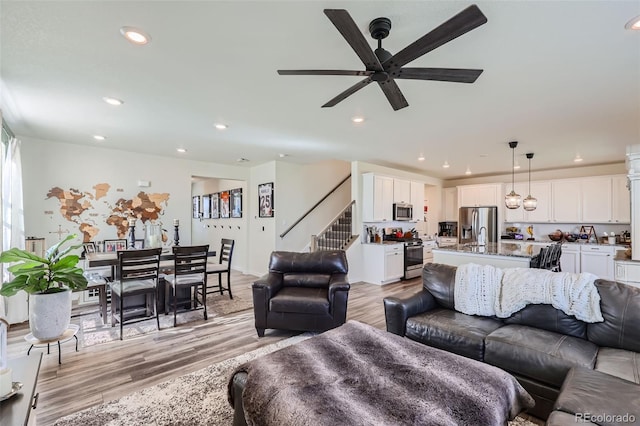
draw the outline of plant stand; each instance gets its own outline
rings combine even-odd
[[[75,340],[75,347],[76,353],[78,350],[78,342],[77,333],[79,329],[79,326],[74,324],[70,324],[66,331],[60,336],[56,338],[44,340],[40,340],[34,337],[32,333],[30,333],[25,336],[25,340],[31,345],[26,354],[29,355],[32,348],[37,347],[44,347],[46,344],[47,350],[47,354],[50,354],[50,343],[57,342],[58,348],[58,363],[61,364],[61,343],[66,342],[74,338]]]

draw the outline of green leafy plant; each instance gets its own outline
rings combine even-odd
[[[3,284],[0,290],[0,295],[7,296],[12,296],[22,289],[29,294],[41,294],[61,292],[67,289],[74,290],[84,290],[87,285],[87,281],[83,274],[83,270],[76,266],[79,261],[79,255],[68,253],[82,246],[77,245],[61,250],[61,246],[76,237],[75,233],[67,237],[47,250],[44,259],[32,253],[16,248],[12,248],[0,254],[0,263],[15,263],[8,268],[15,278],[11,281]]]

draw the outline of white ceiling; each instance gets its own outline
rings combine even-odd
[[[0,1],[2,106],[4,118],[18,136],[236,165],[236,158],[247,157],[247,167],[276,159],[281,152],[289,155],[283,160],[305,163],[328,159],[359,160],[449,179],[463,176],[468,165],[474,175],[510,173],[511,153],[507,141],[519,140],[516,157],[526,172],[525,152],[534,152],[533,170],[573,167],[576,153],[585,158],[581,166],[624,161],[625,147],[640,141],[640,33],[624,29],[625,22],[640,14],[640,1],[477,1],[489,22],[410,63],[414,67],[484,68],[475,84],[406,80],[397,80],[410,106],[394,113],[378,85],[370,85],[331,109],[320,106],[358,81],[360,77],[330,76],[278,76],[276,69],[365,69],[358,58],[322,11],[326,8],[346,8],[375,49],[367,30],[370,20],[382,16],[392,19],[392,30],[382,46],[394,54],[471,4],[458,1],[176,1]],[[118,33],[124,25],[139,27],[150,34],[153,42],[145,46],[133,46]],[[123,99],[125,104],[116,108],[101,101],[105,95]],[[354,115],[363,115],[367,120],[358,126],[350,122]],[[218,121],[230,125],[222,132],[212,126]],[[106,135],[107,141],[95,142],[93,134]],[[177,154],[176,147],[187,148],[187,154]],[[440,167],[445,160],[452,164],[448,170]],[[422,152],[427,160],[416,161]]]

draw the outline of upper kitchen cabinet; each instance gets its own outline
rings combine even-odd
[[[612,193],[613,200],[612,201],[612,220],[617,223],[631,223],[631,217],[630,194],[629,188],[627,187],[628,179],[626,175],[617,175],[612,177],[612,184],[613,188]]]
[[[443,214],[444,214],[443,219],[445,221],[451,221],[455,222],[458,221],[458,212],[457,199],[458,201],[457,187],[452,187],[450,188],[444,188],[442,192],[443,192],[443,207],[444,205]]]
[[[524,209],[520,207],[516,209],[509,209],[505,207],[504,208],[504,222],[514,223],[515,222],[526,222],[526,217]],[[522,200],[527,196],[528,188],[526,183],[516,183],[513,187],[514,191],[521,196]],[[510,193],[512,186],[511,182],[504,185],[505,193]]]
[[[549,181],[537,181],[535,182],[531,182],[531,196],[537,199],[537,206],[535,210],[531,211],[524,211],[525,221],[529,222],[538,223],[551,222],[552,207],[551,182]],[[529,194],[529,189],[527,184],[527,190],[521,194],[523,201]]]
[[[502,184],[480,184],[478,185],[466,185],[458,187],[458,206],[461,207],[488,206],[499,206],[502,201]]]
[[[411,183],[409,180],[397,179],[393,179],[393,203],[404,203],[408,204],[412,203],[411,198]],[[420,198],[422,203],[424,194],[422,194]]]
[[[581,187],[579,179],[561,179],[551,181],[552,214],[551,218],[553,222],[570,223],[577,223],[581,222]]]
[[[363,194],[362,198],[363,202],[362,210],[363,212],[363,222],[372,222],[391,221],[393,217],[392,211],[394,199],[394,179],[389,177],[381,176],[370,173],[362,174],[363,182]]]
[[[610,176],[599,176],[597,177],[583,178],[580,183],[581,189],[582,215],[582,221],[589,223],[594,223],[611,222],[612,208],[612,180]]]
[[[424,183],[411,181],[410,184],[410,202],[413,206],[413,220],[420,221],[424,219],[425,191],[425,187]]]

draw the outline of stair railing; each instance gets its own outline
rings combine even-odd
[[[335,225],[339,225],[341,220],[349,215],[352,219],[353,210],[353,206],[356,200],[352,200],[338,215],[336,215],[322,231],[316,235],[311,235],[310,250],[312,252],[317,251],[319,247],[318,241],[322,240],[328,232],[335,232],[339,235],[335,240],[339,241],[334,247],[325,245],[324,249],[338,250],[343,249],[345,244],[349,242],[353,235],[352,226],[352,220],[349,221],[349,229],[336,231],[333,229]]]
[[[296,226],[305,218],[316,208],[326,199],[351,177],[351,174],[347,176],[316,203],[305,213],[290,226],[281,234],[280,233],[280,238],[283,238],[285,236]]]

